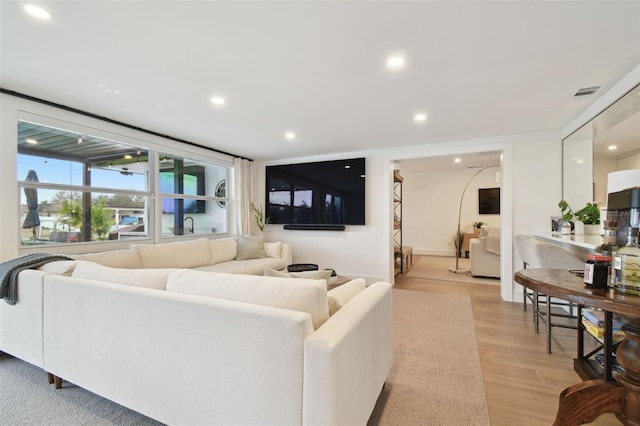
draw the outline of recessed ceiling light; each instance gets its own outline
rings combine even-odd
[[[38,142],[36,139],[31,138],[27,138],[25,141],[26,143],[34,145],[39,143]]]
[[[461,158],[455,158],[454,161],[455,163],[459,163],[461,162]]]
[[[223,97],[219,96],[215,96],[211,98],[211,101],[214,105],[219,106],[224,106],[226,103],[225,99]]]
[[[399,69],[403,67],[405,63],[405,61],[404,57],[398,55],[390,57],[387,61],[387,66],[391,69]]]
[[[47,20],[51,18],[51,14],[46,10],[38,6],[32,5],[33,4],[28,4],[24,6],[24,10],[29,14],[35,17],[40,19]]]
[[[610,145],[609,147],[608,145],[608,150],[616,150],[617,148],[617,146],[615,145]]]
[[[414,121],[418,122],[422,122],[426,121],[427,117],[426,113],[416,113],[414,116]]]
[[[285,133],[285,138],[288,140],[293,140],[297,137],[296,136],[294,132],[289,132]]]

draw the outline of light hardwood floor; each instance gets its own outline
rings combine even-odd
[[[542,327],[539,334],[535,333],[530,306],[524,313],[522,303],[505,302],[501,299],[498,286],[449,282],[406,277],[406,273],[396,276],[395,288],[469,297],[472,301],[476,332],[490,417],[492,426],[507,426],[520,425],[525,426],[552,425],[558,406],[558,396],[563,389],[581,381],[573,369],[573,359],[576,353],[576,343],[575,330],[559,328],[553,328],[552,354],[546,353],[546,336]],[[593,425],[620,425],[619,421],[611,413],[597,418]]]

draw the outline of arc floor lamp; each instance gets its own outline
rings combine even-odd
[[[476,172],[470,179],[467,183],[463,190],[462,194],[460,198],[459,210],[457,226],[457,230],[456,237],[457,245],[460,245],[461,243],[459,239],[461,224],[461,214],[463,201],[466,191],[470,184],[481,172],[490,168],[499,167],[497,166],[485,166]],[[459,262],[461,247],[456,247],[456,263],[455,267],[449,268],[449,272],[458,273],[467,273],[470,271],[467,269],[459,269]]]

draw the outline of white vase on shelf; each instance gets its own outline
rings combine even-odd
[[[584,234],[587,235],[600,235],[601,231],[601,226],[598,224],[584,224]]]

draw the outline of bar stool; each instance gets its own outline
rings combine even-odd
[[[578,320],[577,306],[573,303],[557,300],[535,291],[530,296],[533,306],[534,313],[535,331],[539,333],[539,321],[544,322],[547,335],[547,352],[551,354],[551,336],[553,327],[576,329]],[[528,268],[541,268],[575,270],[582,270],[584,266],[584,261],[556,244],[548,243],[531,237],[521,239],[523,255]],[[555,312],[551,309],[555,308],[568,308],[568,313]],[[569,319],[569,323],[554,321],[554,317]]]

